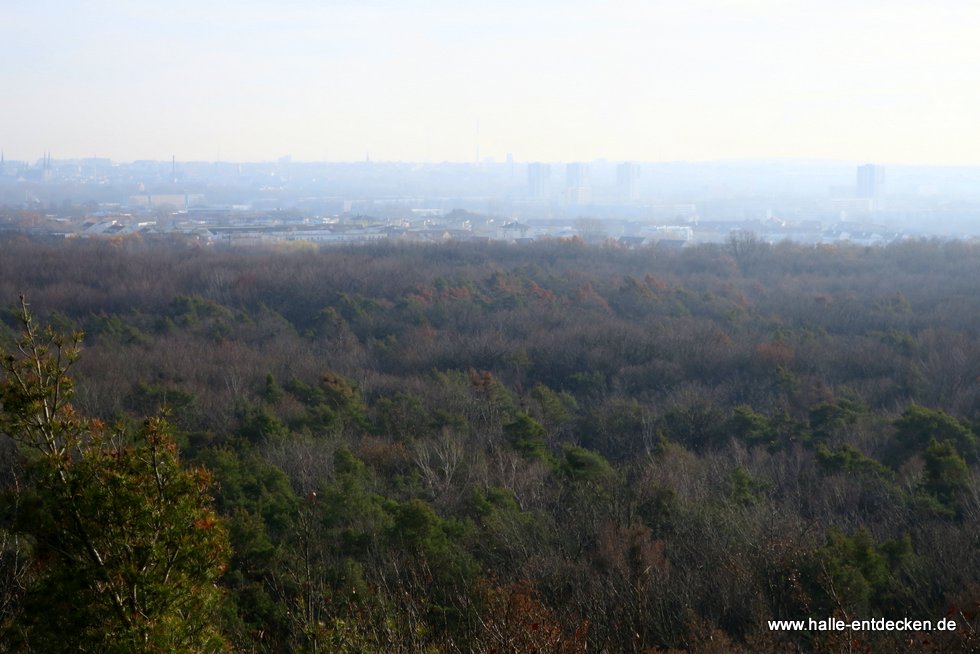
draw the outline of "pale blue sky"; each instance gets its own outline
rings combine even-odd
[[[972,1],[708,0],[629,2],[502,1],[480,5],[437,0],[267,1],[0,0],[0,146],[9,158],[36,159],[47,149],[56,157],[107,156],[123,161],[146,158],[266,160],[288,154],[299,160],[429,160],[473,160],[476,155],[534,160],[630,159],[651,161],[789,157],[906,163],[980,164],[980,3]]]

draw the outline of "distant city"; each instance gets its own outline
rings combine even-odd
[[[797,161],[732,161],[696,163],[592,162],[517,162],[512,158],[466,163],[347,162],[299,162],[285,156],[274,162],[247,163],[151,160],[120,163],[103,158],[60,159],[46,153],[34,162],[0,159],[0,230],[73,238],[188,238],[215,245],[254,247],[279,243],[345,244],[383,240],[412,242],[471,241],[529,242],[542,239],[573,239],[624,247],[682,247],[698,243],[723,242],[741,233],[769,242],[884,244],[901,239],[931,237],[969,239],[980,237],[980,167],[933,167]]]

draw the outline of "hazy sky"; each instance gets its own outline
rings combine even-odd
[[[375,0],[181,0],[145,2],[141,0],[0,0],[0,81],[0,146],[8,158],[36,159],[47,149],[56,157],[107,156],[118,160],[177,159],[268,160],[289,154],[296,160],[417,160],[473,160],[477,155],[526,160],[626,159],[651,161],[789,157],[913,163],[980,164],[980,4],[974,0],[816,0],[652,0],[644,2]]]

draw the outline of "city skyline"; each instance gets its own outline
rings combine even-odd
[[[44,1],[5,7],[0,33],[8,52],[0,61],[9,96],[0,112],[0,145],[7,160],[36,160],[48,151],[57,159],[105,157],[120,161],[149,159],[267,161],[288,155],[299,161],[471,161],[484,157],[525,161],[697,161],[786,158],[899,164],[980,165],[980,134],[972,125],[980,107],[980,46],[980,7],[950,0],[926,6],[910,2],[777,2],[773,0],[697,0],[685,4],[616,2],[599,10],[584,2],[501,2],[492,7],[462,8],[440,0],[410,2],[216,2],[203,6],[183,0],[163,5],[102,0],[86,3]]]

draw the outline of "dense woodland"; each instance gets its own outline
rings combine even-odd
[[[624,250],[580,244],[395,246],[243,252],[217,251],[191,243],[150,244],[138,240],[54,242],[7,236],[0,244],[0,341],[9,352],[19,337],[17,297],[25,293],[37,320],[61,335],[83,330],[69,419],[86,438],[106,443],[105,429],[138,435],[139,444],[95,457],[95,471],[134,460],[123,476],[140,474],[138,452],[166,451],[173,482],[200,489],[189,508],[195,527],[213,529],[205,564],[221,593],[195,596],[217,626],[183,651],[300,652],[952,652],[980,650],[980,494],[980,246],[950,242],[907,242],[886,247],[768,245],[744,236],[723,245],[674,250]],[[45,483],[10,432],[0,440],[0,630],[0,651],[60,651],[33,636],[48,628],[93,629],[91,611],[71,611],[71,593],[100,592],[107,582],[96,579],[87,591],[52,570],[60,552],[46,545],[34,515],[58,515],[31,486]],[[830,618],[957,619],[957,633],[771,633],[767,619]],[[56,618],[44,619],[37,589],[64,594]]]

